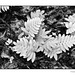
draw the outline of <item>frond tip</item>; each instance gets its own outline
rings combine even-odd
[[[0,6],[0,13],[1,11],[1,10],[5,12],[6,11],[9,9],[9,6]]]

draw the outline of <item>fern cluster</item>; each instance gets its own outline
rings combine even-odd
[[[44,26],[43,20],[44,22],[44,17],[39,17],[41,16],[39,15],[44,16],[44,11],[37,10],[36,12],[32,12],[31,14],[31,18],[28,18],[27,22],[24,23],[24,27],[21,27],[22,33],[20,34],[18,39],[17,42],[13,41],[14,46],[10,48],[12,49],[10,50],[17,52],[15,53],[20,54],[20,57],[23,56],[23,58],[27,58],[27,61],[32,60],[30,61],[34,62],[36,58],[36,52],[40,52],[40,51],[42,52],[49,57],[52,58],[54,57],[56,61],[58,57],[57,58],[57,54],[59,54],[63,52],[67,52],[65,51],[70,49],[68,48],[71,48],[75,43],[75,35],[67,35],[68,34],[72,32],[71,29],[72,28],[75,26],[73,25],[73,27],[70,25],[74,24],[74,21],[75,22],[73,18],[75,17],[75,15],[69,17],[69,19],[65,19],[69,21],[70,22],[64,22],[65,25],[68,29],[67,30],[66,36],[64,33],[63,35],[59,34],[57,37],[57,34],[54,38],[52,35],[47,35],[51,32],[50,30],[48,31],[44,30],[46,29],[42,27]],[[12,41],[10,40],[6,41],[10,43]],[[23,37],[21,36],[24,35]]]

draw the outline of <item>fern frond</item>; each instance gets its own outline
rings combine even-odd
[[[40,18],[44,18],[44,14],[43,16],[44,10],[40,11],[40,9],[38,10],[35,11],[37,12],[31,12],[31,18],[39,17]]]
[[[42,22],[43,20],[39,18],[35,18],[31,19],[26,21],[28,22],[25,22],[25,28],[22,27],[21,29],[26,33],[27,33],[33,37],[35,37],[35,34],[38,34],[39,29],[42,24]]]
[[[73,27],[70,27],[68,30],[67,28],[66,34],[70,34],[74,32],[75,32],[75,23],[71,26]]]
[[[50,37],[52,38],[48,39],[44,45],[44,51],[45,55],[46,55],[51,58],[54,57],[55,59],[56,61],[57,59],[57,54],[63,53],[62,52],[59,46],[59,40],[58,42],[57,38]]]
[[[57,59],[57,54],[58,54],[62,53],[61,49],[58,47],[55,48],[47,49],[44,50],[44,54],[48,56],[46,57],[50,57],[50,58],[54,57],[56,61]]]
[[[69,22],[71,23],[68,22],[64,22],[64,23],[67,28],[66,34],[70,34],[74,32],[75,32],[75,23]]]
[[[70,48],[74,45],[72,44],[75,44],[75,36],[69,35],[64,36],[66,35],[64,35],[59,37],[60,38],[59,42],[60,40],[59,44],[62,51],[67,52],[65,51],[70,49],[68,48]]]
[[[46,41],[44,45],[44,49],[48,51],[48,50],[51,51],[53,50],[51,49],[58,47],[59,43],[59,41],[55,38],[52,37]]]
[[[71,15],[67,18],[64,19],[68,21],[69,22],[64,22],[65,26],[69,29],[67,29],[66,34],[70,34],[74,32],[75,32],[75,15],[74,13],[71,17]]]
[[[28,40],[24,37],[23,38],[19,38],[21,39],[16,41],[18,42],[14,42],[12,43],[16,46],[12,47],[12,51],[14,51],[18,54],[20,54],[20,57],[23,56],[23,58],[27,58],[27,61],[32,60],[32,62],[34,62],[36,54],[35,53],[38,47],[38,45],[35,40],[32,39]]]
[[[71,15],[67,18],[64,19],[67,20],[69,22],[70,22],[74,23],[75,21],[75,14]]]
[[[57,61],[57,54],[59,54],[63,52],[61,51],[67,52],[65,51],[70,49],[68,48],[71,48],[75,43],[75,36],[70,35],[66,35],[66,37],[63,33],[62,37],[59,33],[59,36],[55,37],[57,38],[48,39],[44,45],[44,51],[45,55],[46,55],[51,58],[54,57]]]
[[[5,12],[6,11],[9,9],[9,6],[0,6],[0,13],[1,11],[1,10]]]
[[[28,41],[28,40],[24,38],[19,38],[21,39],[16,41],[18,42],[14,42],[12,43],[16,46],[13,47],[13,51],[17,51],[15,52],[20,53],[23,51],[27,51]]]

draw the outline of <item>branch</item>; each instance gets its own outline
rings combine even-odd
[[[1,17],[0,20],[4,23],[10,28],[9,24],[7,22],[6,24],[6,20],[5,22]]]

